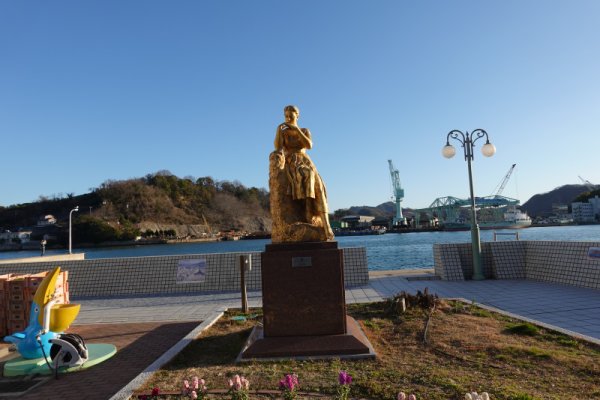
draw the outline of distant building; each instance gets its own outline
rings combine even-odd
[[[573,220],[576,222],[591,222],[595,221],[594,207],[592,203],[575,202],[571,204],[572,210]]]
[[[0,233],[0,243],[25,243],[30,241],[31,230],[20,230],[16,232],[7,231]]]
[[[561,204],[553,203],[552,206],[552,214],[555,216],[559,217],[564,216],[569,213],[568,206],[567,204]]]
[[[37,226],[45,226],[52,225],[56,224],[57,221],[55,217],[54,216],[49,214],[50,215],[46,215],[40,218],[37,223]]]
[[[600,197],[597,195],[593,198],[588,199],[588,203],[592,204],[593,208],[593,212],[596,219],[599,220],[600,220]]]
[[[371,221],[371,225],[374,227],[386,228],[386,229],[390,227],[391,223],[391,218],[385,217],[376,217]]]
[[[341,227],[351,229],[367,229],[371,227],[371,222],[376,218],[371,216],[346,216],[341,219]]]

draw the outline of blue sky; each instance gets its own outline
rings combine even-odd
[[[267,187],[268,156],[285,104],[297,104],[301,110],[300,125],[311,129],[315,146],[309,153],[326,182],[331,210],[356,205],[377,205],[390,199],[391,189],[387,160],[392,159],[400,174],[405,193],[404,207],[426,207],[438,196],[468,197],[467,167],[462,157],[444,160],[440,151],[450,130],[486,129],[497,149],[495,157],[483,159],[478,145],[474,166],[476,195],[489,195],[514,162],[518,166],[503,194],[525,200],[564,184],[579,183],[578,175],[600,185],[600,104],[600,2],[594,1],[279,1],[65,1],[0,1],[0,128],[3,172],[0,176],[0,205],[6,206],[60,193],[81,194],[109,179],[127,179],[166,169],[179,176],[210,176],[219,180],[238,180],[248,186]]]

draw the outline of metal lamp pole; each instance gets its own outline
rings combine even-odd
[[[482,154],[487,157],[493,156],[496,150],[494,145],[490,143],[488,135],[486,131],[482,129],[476,129],[470,133],[467,131],[464,133],[458,130],[453,130],[448,133],[447,138],[447,142],[442,151],[443,156],[447,158],[451,158],[455,155],[456,151],[449,141],[452,138],[460,142],[464,150],[464,155],[468,165],[468,171],[471,206],[471,233],[473,261],[473,268],[474,272],[472,278],[474,280],[481,280],[485,279],[482,268],[481,251],[480,230],[477,222],[471,163],[474,158],[473,149],[475,141],[483,137],[486,137],[486,142],[482,148]]]
[[[70,211],[69,216],[69,254],[72,254],[72,213],[74,212],[78,212],[79,210],[79,206],[76,206],[75,208]]]

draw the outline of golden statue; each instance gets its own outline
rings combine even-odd
[[[319,241],[333,240],[334,236],[329,223],[326,190],[324,183],[310,158],[305,151],[312,148],[312,137],[309,130],[298,126],[299,109],[295,106],[289,105],[284,108],[285,122],[278,126],[275,139],[275,151],[270,154],[270,172],[269,177],[271,212],[273,221],[272,236],[273,243],[288,242]]]

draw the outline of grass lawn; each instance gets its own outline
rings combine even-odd
[[[464,399],[465,393],[473,391],[489,393],[492,399],[524,400],[529,399],[600,399],[600,347],[463,303],[440,301],[430,316],[425,342],[423,337],[430,310],[413,307],[401,315],[390,311],[390,302],[350,305],[347,312],[357,319],[374,347],[378,356],[375,360],[346,361],[342,360],[265,362],[234,365],[234,361],[256,321],[235,322],[230,319],[236,312],[228,313],[159,371],[144,385],[143,391],[158,387],[163,391],[179,391],[184,379],[190,379],[194,376],[205,379],[209,389],[228,389],[227,380],[236,374],[244,375],[250,382],[250,389],[277,389],[279,380],[287,373],[298,373],[301,392],[335,396],[338,371],[346,370],[354,377],[350,398],[395,399],[399,391],[416,394],[418,399]]]

